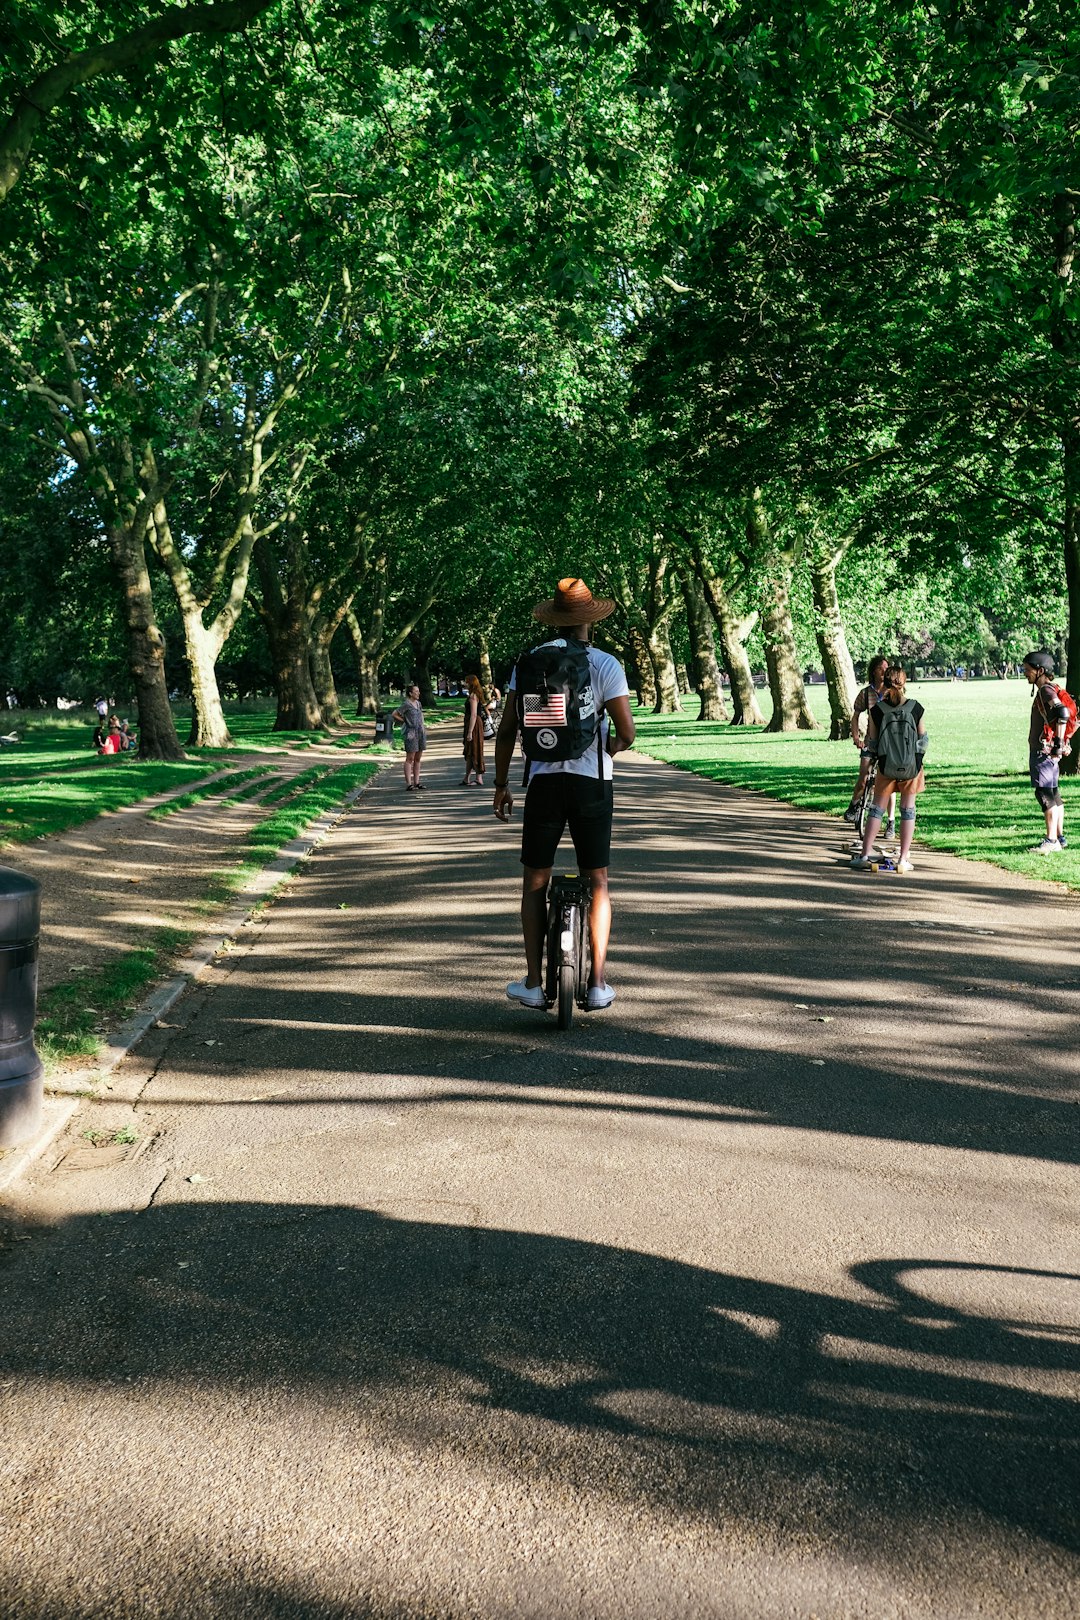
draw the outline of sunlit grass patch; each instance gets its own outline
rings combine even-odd
[[[272,767],[261,765],[252,768],[237,770],[199,784],[188,793],[153,808],[147,812],[148,818],[156,820],[164,819],[175,813],[191,807],[210,797],[231,795],[222,799],[224,804],[234,802],[233,790],[266,775]]]
[[[159,930],[150,944],[131,949],[101,969],[91,970],[49,988],[40,995],[35,1040],[48,1074],[73,1058],[94,1062],[100,1057],[107,1034],[141,1001],[148,988],[163,974],[168,963],[191,938],[190,933],[172,927]]]

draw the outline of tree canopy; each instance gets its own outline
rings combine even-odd
[[[510,660],[528,634],[528,606],[562,574],[582,575],[619,602],[607,629],[646,701],[673,708],[690,680],[712,718],[759,719],[751,667],[768,672],[775,727],[814,725],[802,688],[806,668],[824,671],[839,736],[860,661],[883,646],[920,667],[960,662],[1002,668],[1035,641],[1051,645],[1080,684],[1080,423],[1075,259],[1080,22],[1049,5],[825,1],[764,12],[744,3],[370,5],[353,0],[252,0],[166,7],[149,0],[95,0],[84,6],[0,0],[0,493],[1,587],[11,629],[0,677],[31,696],[75,695],[107,679],[138,698],[144,751],[179,756],[169,690],[193,696],[192,743],[227,743],[221,689],[274,688],[282,726],[337,724],[343,715],[334,681],[355,681],[361,708],[376,704],[381,672]]]

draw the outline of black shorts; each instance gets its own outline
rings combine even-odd
[[[522,865],[542,869],[553,866],[560,839],[568,824],[580,869],[585,872],[609,866],[613,802],[613,783],[593,777],[565,772],[546,772],[531,778],[527,792],[524,809],[521,858]]]

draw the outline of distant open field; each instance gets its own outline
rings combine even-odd
[[[1067,830],[1073,833],[1072,847],[1058,855],[1043,858],[1029,852],[1042,833],[1043,821],[1027,778],[1027,734],[1030,700],[1025,680],[912,683],[908,691],[925,706],[930,745],[926,768],[927,790],[918,801],[917,841],[970,858],[987,860],[1006,869],[1080,888],[1080,818],[1080,779],[1063,780]],[[767,734],[761,730],[697,722],[697,698],[690,697],[684,715],[656,716],[638,710],[639,747],[652,755],[703,776],[759,791],[799,806],[841,815],[848,804],[859,761],[851,743],[829,742],[821,733]],[[814,712],[827,726],[829,709],[825,687],[807,688]],[[767,690],[758,694],[767,718],[771,711]]]

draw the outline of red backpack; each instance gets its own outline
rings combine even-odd
[[[1039,708],[1044,720],[1043,731],[1043,738],[1052,744],[1056,738],[1056,728],[1046,720],[1046,712],[1042,694],[1048,691],[1054,692],[1055,699],[1064,706],[1068,713],[1064,740],[1063,753],[1067,753],[1073,736],[1080,725],[1080,717],[1074,697],[1063,687],[1058,687],[1049,682],[1039,690]]]

